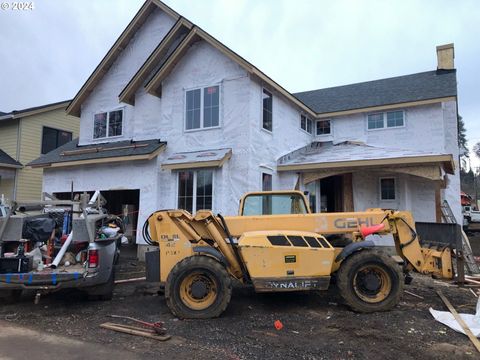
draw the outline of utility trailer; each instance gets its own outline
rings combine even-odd
[[[104,300],[112,299],[115,273],[114,266],[119,256],[119,247],[124,230],[123,224],[120,218],[107,214],[104,208],[105,200],[98,191],[90,200],[85,192],[77,201],[57,200],[14,202],[6,212],[6,216],[0,217],[0,297],[9,302],[16,301],[24,290],[34,290],[38,296],[44,293],[70,288],[79,288],[93,298]]]

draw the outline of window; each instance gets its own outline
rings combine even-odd
[[[331,124],[330,120],[321,120],[316,122],[316,135],[327,135],[331,134]]]
[[[109,112],[98,113],[94,115],[94,131],[93,138],[96,139],[101,138],[118,136],[122,135],[123,110],[117,110]]]
[[[43,127],[42,140],[42,144],[41,151],[43,155],[71,141],[72,139],[72,133],[67,131],[60,130],[47,127]]]
[[[273,128],[272,123],[272,94],[264,88],[262,93],[263,97],[263,129],[270,131],[272,131]]]
[[[249,195],[245,197],[243,207],[243,216],[264,215],[293,214],[306,214],[307,212],[303,197],[297,194],[258,194],[253,195]]]
[[[301,129],[311,134],[313,133],[313,122],[311,119],[304,115],[302,115],[300,116],[301,122]]]
[[[383,113],[379,113],[381,114],[374,114],[368,115],[368,129],[375,129],[384,128],[384,124]]]
[[[219,86],[212,86],[208,87],[191,90],[186,91],[186,102],[185,129],[189,130],[205,128],[218,127],[219,125]]]
[[[192,213],[201,209],[205,209],[212,210],[213,193],[213,170],[203,170],[193,171],[189,170],[179,172],[178,177],[178,208],[186,210]]]
[[[387,128],[400,127],[404,126],[404,111],[393,111],[389,112],[372,114],[367,115],[368,126],[369,131],[370,130]]]
[[[272,174],[262,173],[262,191],[271,191],[272,189]]]
[[[380,181],[380,196],[381,200],[394,200],[396,199],[395,186],[395,178],[381,178]]]
[[[404,125],[403,112],[404,111],[394,111],[392,112],[388,112],[386,113],[387,117],[387,127],[400,127]]]

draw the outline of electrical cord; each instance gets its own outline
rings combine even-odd
[[[153,214],[150,214],[144,223],[142,230],[142,235],[146,243],[151,246],[159,246],[159,244],[158,242],[154,242],[150,235],[149,228],[149,219],[156,213],[151,213]]]
[[[168,209],[163,209],[161,210],[157,210],[149,215],[144,223],[142,230],[142,235],[146,243],[151,246],[159,246],[159,243],[153,240],[151,237],[148,224],[149,220],[152,216],[158,212],[165,211],[171,211]]]

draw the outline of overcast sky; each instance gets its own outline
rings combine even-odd
[[[291,92],[303,91],[408,74],[436,69],[436,45],[454,42],[458,84],[459,111],[466,123],[470,147],[480,140],[480,95],[480,10],[478,1],[424,0],[420,1],[302,0],[164,0],[169,6],[208,32],[255,65]],[[7,3],[10,9],[0,11],[0,111],[9,111],[69,99],[73,97],[141,6],[143,0],[34,0],[34,10],[11,10],[12,0],[0,0],[0,5]]]

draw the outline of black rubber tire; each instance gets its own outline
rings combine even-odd
[[[115,286],[115,271],[116,270],[112,269],[107,283],[87,289],[88,299],[93,301],[97,300],[104,301],[108,301],[112,300]]]
[[[390,310],[398,304],[403,293],[404,283],[402,269],[392,258],[385,254],[376,250],[362,250],[351,255],[341,263],[340,267],[336,274],[338,288],[341,296],[346,304],[353,310],[357,312],[368,313],[373,312],[386,311]],[[355,276],[360,269],[366,265],[373,265],[383,269],[391,286],[390,290],[385,298],[379,302],[371,303],[364,300],[358,295],[354,285]]]
[[[166,302],[172,313],[178,318],[205,319],[219,317],[226,309],[230,301],[232,292],[232,283],[231,278],[223,265],[216,260],[210,257],[202,255],[195,255],[184,259],[175,265],[168,276],[165,288],[165,296]],[[216,283],[216,297],[210,306],[202,310],[193,309],[183,302],[180,292],[182,281],[188,276],[195,272],[199,272],[207,276]]]

